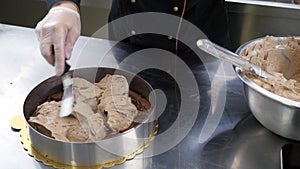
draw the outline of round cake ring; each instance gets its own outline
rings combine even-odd
[[[143,152],[144,149],[148,147],[150,143],[154,138],[158,128],[158,122],[156,119],[155,123],[155,127],[154,127],[152,132],[149,136],[147,141],[141,146],[139,147],[134,151],[123,157],[121,157],[112,161],[101,164],[94,166],[78,166],[74,161],[74,165],[69,165],[56,162],[47,158],[47,156],[43,156],[37,151],[32,147],[31,142],[26,124],[24,117],[21,115],[19,115],[14,117],[11,121],[11,127],[13,131],[19,131],[20,135],[20,139],[24,149],[27,153],[37,161],[43,163],[44,165],[51,166],[55,168],[76,169],[100,169],[106,167],[111,167],[115,165],[124,163],[127,160],[133,159],[135,156]]]

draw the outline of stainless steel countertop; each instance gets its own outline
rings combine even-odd
[[[281,146],[287,142],[292,142],[276,135],[270,132],[259,124],[250,113],[245,100],[241,81],[235,75],[232,69],[231,65],[225,64],[225,68],[227,72],[227,93],[225,109],[219,124],[212,137],[204,143],[199,142],[199,134],[203,125],[206,116],[205,111],[210,108],[209,102],[206,97],[209,87],[206,70],[200,64],[194,72],[200,84],[200,92],[204,98],[201,102],[198,116],[194,125],[187,136],[177,145],[170,150],[162,154],[149,158],[143,158],[143,154],[132,160],[126,162],[112,168],[142,168],[157,169],[164,168],[211,169],[222,169],[226,168],[241,169],[254,168],[259,169],[280,169],[279,153]],[[33,87],[45,79],[54,75],[54,69],[41,56],[39,52],[38,43],[33,29],[2,24],[0,24],[0,54],[1,58],[0,67],[0,108],[2,117],[0,119],[0,164],[1,168],[13,169],[52,168],[42,164],[29,156],[20,143],[19,133],[11,131],[10,122],[14,116],[22,114],[22,108],[24,100]],[[117,68],[117,63],[114,57],[106,57],[100,62],[94,58],[95,54],[102,56],[106,55],[110,49],[110,44],[113,43],[106,40],[84,37],[80,37],[74,48],[74,54],[70,62],[73,68],[103,66]],[[162,124],[161,127],[164,128],[164,124],[169,119],[161,119]],[[78,62],[79,56],[84,56],[84,59]]]
[[[0,101],[2,118],[0,118],[1,125],[0,130],[1,159],[0,163],[1,167],[14,169],[23,168],[38,168],[39,166],[32,158],[28,158],[28,154],[23,149],[21,143],[20,145],[19,133],[13,132],[10,127],[10,121],[13,117],[22,113],[22,103],[26,97],[26,93],[30,91],[34,84],[38,84],[44,78],[54,73],[50,65],[44,62],[39,55],[38,46],[37,42],[34,38],[34,31],[31,29],[14,27],[0,24],[0,42],[1,66],[0,71],[1,75],[0,82],[1,86],[0,91]],[[41,71],[35,71],[37,70],[43,70]]]

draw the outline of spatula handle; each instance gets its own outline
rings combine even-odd
[[[71,66],[66,62],[65,61],[64,71],[63,75],[64,74],[70,70]],[[53,44],[51,47],[52,53],[54,56],[55,54],[55,52]]]
[[[66,62],[65,61],[64,74],[70,70],[71,66]]]
[[[200,49],[208,53],[217,58],[222,59],[238,67],[248,70],[251,68],[252,64],[247,60],[240,57],[236,54],[206,39],[200,39],[199,41],[198,39],[197,45]]]

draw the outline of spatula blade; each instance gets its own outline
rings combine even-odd
[[[73,82],[72,79],[69,74],[64,74],[62,78],[64,79],[62,80],[64,89],[62,100],[61,102],[60,117],[64,117],[69,116],[72,112],[73,104],[74,98],[73,100],[72,86]]]

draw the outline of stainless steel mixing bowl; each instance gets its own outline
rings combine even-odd
[[[39,154],[50,160],[63,164],[74,166],[94,166],[111,162],[114,163],[119,163],[115,161],[122,161],[125,156],[129,155],[144,146],[149,140],[149,136],[152,134],[156,127],[156,122],[145,119],[142,123],[138,124],[134,127],[124,132],[110,138],[94,142],[67,142],[56,140],[40,133],[27,123],[29,118],[35,110],[37,106],[46,101],[47,97],[56,93],[62,91],[62,84],[61,77],[53,76],[36,86],[28,95],[24,103],[24,114],[27,124],[27,128],[28,128],[32,146]],[[130,83],[129,86],[131,90],[154,102],[155,102],[155,95],[149,95],[153,89],[148,83],[139,77],[124,71],[117,70],[110,68],[83,68],[70,72],[72,76],[81,77],[92,82],[98,82],[107,74],[120,74],[125,76]],[[152,112],[154,105],[152,104],[150,112]]]
[[[245,94],[251,111],[257,120],[265,127],[271,131],[283,137],[295,140],[300,140],[300,103],[277,95],[264,89],[256,84],[246,76],[240,68],[236,67],[235,66],[235,70],[239,78],[243,81]],[[245,50],[250,46],[262,40],[264,38],[259,38],[248,42],[242,45],[237,49],[236,54],[242,55]]]

